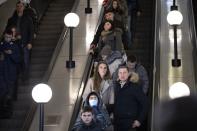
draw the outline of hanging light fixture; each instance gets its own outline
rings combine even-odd
[[[174,35],[174,59],[172,59],[172,65],[173,67],[177,67],[181,66],[181,59],[178,59],[178,55],[177,44],[177,26],[178,26],[182,23],[183,19],[183,17],[181,13],[181,12],[178,11],[178,5],[177,7],[175,3],[177,2],[174,0],[173,1],[173,5],[171,6],[171,10],[168,14],[167,17],[167,21],[169,24],[170,25],[173,27]]]

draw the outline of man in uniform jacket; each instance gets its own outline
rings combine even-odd
[[[119,80],[114,83],[115,96],[114,115],[114,119],[115,131],[135,131],[137,127],[141,127],[140,126],[143,122],[146,116],[147,110],[147,99],[138,84],[133,83],[129,81],[129,72],[128,67],[124,66],[120,66],[118,70],[118,76]]]

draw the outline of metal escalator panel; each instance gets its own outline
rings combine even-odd
[[[193,14],[192,7],[192,0],[184,1],[177,1],[178,9],[183,15],[183,20],[182,24],[178,28],[177,32],[178,40],[177,38],[178,44],[178,56],[181,61],[181,67],[173,67],[171,61],[174,57],[174,45],[173,41],[174,39],[173,35],[172,28],[167,22],[166,18],[171,6],[173,1],[168,0],[166,1],[159,0],[156,4],[157,6],[156,12],[155,37],[155,52],[154,75],[154,84],[152,104],[152,131],[159,131],[160,129],[154,125],[154,120],[155,114],[154,109],[156,104],[160,103],[161,101],[170,100],[172,99],[169,94],[170,86],[177,82],[183,82],[189,86],[190,94],[196,94],[196,54],[197,56],[196,49],[196,34]]]

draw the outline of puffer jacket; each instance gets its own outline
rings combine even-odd
[[[103,130],[104,129],[105,129],[109,127],[110,125],[111,127],[111,121],[108,113],[106,109],[105,104],[104,105],[100,97],[97,93],[93,92],[91,92],[87,97],[82,106],[82,107],[89,106],[90,106],[89,103],[89,96],[93,94],[95,94],[98,98],[98,100],[97,113],[93,115],[95,115],[94,121],[100,124]],[[80,114],[79,114],[75,124],[74,123],[73,129],[80,127],[84,124],[83,123],[80,117]]]

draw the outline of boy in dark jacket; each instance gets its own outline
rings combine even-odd
[[[93,120],[94,115],[93,115],[94,113],[92,112],[94,112],[92,107],[88,106],[86,106],[82,109],[81,113],[81,117],[82,125],[79,127],[72,130],[75,131],[104,131],[100,128],[102,127]]]
[[[104,104],[99,96],[96,92],[90,92],[87,97],[83,104],[82,109],[86,107],[86,106],[90,106],[92,108],[94,116],[93,120],[97,123],[99,123],[101,127],[101,129],[106,130],[111,128],[111,123],[109,115]],[[78,128],[82,125],[83,121],[82,123],[81,118],[78,117],[75,124],[74,125],[73,129]]]
[[[18,72],[17,68],[19,63],[20,63],[21,59],[20,51],[18,45],[11,41],[12,39],[12,32],[11,30],[7,30],[4,35],[4,40],[1,42],[0,47],[2,50],[4,58],[3,63],[4,67],[4,71],[3,72],[6,85],[6,87],[8,91],[7,95],[8,99],[11,99],[14,94],[13,94],[16,87],[17,76]]]

